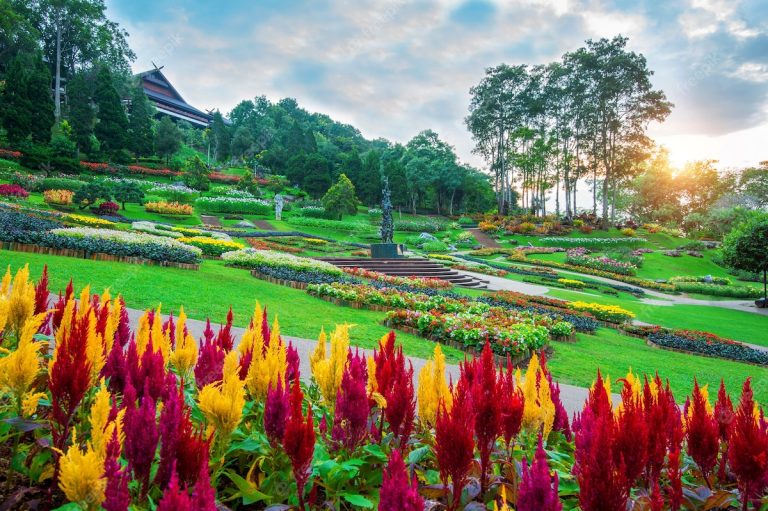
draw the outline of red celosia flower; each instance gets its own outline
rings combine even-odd
[[[278,378],[277,386],[273,388],[271,383],[267,392],[263,419],[265,432],[273,446],[278,445],[284,436],[286,421],[290,410],[289,393],[287,386],[284,386],[281,378]]]
[[[465,378],[466,370],[472,365],[473,382],[471,388],[474,417],[474,430],[480,455],[481,475],[480,479],[481,487],[481,495],[485,494],[487,477],[490,460],[490,455],[501,432],[502,422],[502,385],[496,374],[493,355],[490,345],[487,341],[480,357],[462,365],[462,373],[461,378]]]
[[[540,434],[533,463],[529,466],[526,460],[523,461],[522,470],[522,479],[518,490],[517,511],[562,511],[562,506],[558,494],[558,475],[550,476],[546,453],[543,448],[542,438]]]
[[[286,372],[285,374],[286,384],[300,377],[300,358],[297,350],[290,341],[286,349]]]
[[[469,395],[461,389],[461,379],[458,387],[454,394],[454,400],[450,411],[446,410],[444,403],[439,406],[435,428],[435,449],[442,483],[446,488],[450,479],[453,485],[453,494],[448,510],[453,511],[459,506],[462,491],[466,483],[469,470],[472,464],[474,449],[472,408]]]
[[[48,287],[49,282],[48,275],[47,264],[46,264],[39,280],[35,287],[35,305],[34,314],[39,314],[49,310],[50,295],[50,291]],[[50,323],[50,316],[47,316],[45,320],[37,332],[47,335],[51,334]]]
[[[391,388],[393,383],[397,376],[398,370],[401,365],[404,367],[404,356],[401,348],[398,350],[395,345],[396,338],[394,332],[390,331],[384,343],[380,345],[381,350],[374,350],[374,360],[376,369],[375,376],[379,392],[383,395]]]
[[[370,412],[370,405],[367,394],[367,370],[365,358],[358,353],[354,355],[349,351],[348,362],[342,377],[341,385],[337,394],[334,412],[334,420],[331,435],[332,441],[336,448],[342,447],[353,450],[363,441],[368,432],[368,419]]]
[[[142,491],[142,496],[145,496],[148,489],[150,472],[157,448],[159,434],[156,422],[156,410],[155,403],[146,390],[139,407],[135,407],[135,391],[132,385],[128,384],[125,391],[123,405],[125,409],[124,426],[125,435],[124,452],[135,479],[141,483]]]
[[[501,400],[502,413],[501,424],[502,432],[508,451],[512,440],[520,432],[525,401],[522,391],[515,385],[514,374],[514,370],[508,355],[507,362],[507,369],[502,378],[502,385],[503,387],[502,394],[505,398]]]
[[[719,427],[716,417],[707,410],[708,404],[696,380],[695,379],[692,400],[685,416],[686,430],[685,429],[688,452],[699,467],[708,486],[710,486],[709,475],[715,466],[719,449]]]
[[[623,384],[622,393],[622,405],[616,418],[614,462],[616,466],[624,465],[625,479],[630,485],[636,481],[643,472],[647,464],[649,427],[641,397],[635,396],[631,382],[622,379]]]
[[[650,498],[650,511],[663,511],[664,505],[664,500],[662,496],[660,487],[658,482],[659,481],[655,480],[652,482],[652,486]]]
[[[579,484],[579,504],[584,511],[625,511],[629,493],[630,483],[626,480],[625,469],[623,462],[617,466],[615,454],[616,423],[600,372],[581,414],[574,423],[575,434],[575,462],[573,470]]]
[[[726,469],[728,454],[728,448],[729,429],[735,417],[732,401],[726,390],[723,380],[721,378],[717,401],[714,408],[714,416],[717,421],[720,440],[723,445],[722,453],[720,459],[718,473],[718,478],[722,480],[726,478]]]
[[[216,338],[216,343],[224,352],[228,352],[232,350],[234,342],[234,339],[231,332],[233,323],[233,314],[231,306],[227,315],[227,320],[225,325],[220,327],[219,331]]]
[[[271,332],[268,321],[268,316],[267,307],[265,306],[263,311],[261,328],[262,330],[262,336],[264,343],[264,351],[268,347],[271,335]]]
[[[663,385],[657,374],[653,385],[657,389],[655,397],[647,378],[643,389],[643,403],[645,410],[647,424],[652,425],[648,430],[648,460],[646,468],[646,479],[650,481],[658,479],[664,466],[665,460],[674,443],[671,434],[673,430],[681,421],[679,408],[670,389],[669,384]]]
[[[126,355],[122,347],[117,341],[117,337],[110,351],[107,356],[106,362],[101,372],[101,376],[108,379],[108,389],[114,394],[123,393],[127,382],[130,381],[130,375],[127,371]],[[135,351],[135,343],[132,343],[134,350],[134,357],[137,358]]]
[[[670,507],[670,511],[676,511],[680,509],[683,494],[682,487],[682,473],[680,464],[683,434],[682,424],[678,411],[677,421],[672,425],[668,460],[668,476],[670,483],[669,493]]]
[[[91,382],[90,374],[91,370],[91,364],[87,356],[88,316],[77,319],[77,307],[72,310],[73,317],[70,331],[62,336],[62,342],[56,346],[56,353],[55,360],[51,366],[48,378],[48,385],[52,399],[52,433],[54,446],[61,451],[67,440],[72,419],[76,410],[90,386]]]
[[[121,348],[124,348],[130,340],[132,335],[131,332],[129,319],[126,305],[124,300],[120,297],[121,308],[119,321],[114,340],[115,344],[119,344]]]
[[[384,470],[379,502],[378,511],[423,511],[424,507],[424,502],[418,492],[418,485],[415,477],[409,482],[408,474],[399,449],[394,449],[390,455],[387,466]]]
[[[183,395],[179,389],[173,389],[169,394],[169,398],[163,402],[163,408],[160,417],[159,429],[160,447],[160,460],[154,482],[162,489],[166,488],[171,478],[173,468],[176,464],[176,454],[179,444],[180,431],[184,405],[183,399]]]
[[[164,393],[166,389],[166,381],[165,362],[161,350],[154,351],[153,341],[151,335],[150,336],[147,346],[139,361],[139,359],[134,341],[130,344],[126,358],[126,367],[130,375],[131,382],[135,390],[139,391],[139,397],[146,395],[150,396],[152,400],[156,402]]]
[[[558,383],[553,381],[552,375],[546,365],[546,361],[545,357],[542,357],[542,368],[550,386],[551,399],[555,407],[555,416],[552,428],[555,431],[560,431],[569,442],[572,438],[572,432],[570,427],[569,416],[560,398],[560,388]]]
[[[107,482],[105,492],[106,498],[102,505],[105,511],[127,511],[129,507],[131,500],[128,484],[130,481],[130,475],[127,470],[122,468],[119,461],[120,451],[120,445],[116,431],[115,429],[107,447],[107,456],[105,462],[105,478]]]
[[[190,416],[191,412],[187,407],[182,416],[178,444],[176,455],[177,465],[177,471],[181,480],[188,485],[192,484],[197,480],[198,474],[205,468],[207,471],[210,443],[204,436],[204,430],[193,423]]]
[[[762,414],[755,413],[756,406],[751,385],[751,378],[747,378],[743,386],[740,402],[731,429],[729,441],[729,463],[738,481],[743,503],[743,509],[746,510],[750,501],[755,499],[755,510],[760,508],[758,499],[768,484],[768,424]]]
[[[401,346],[396,347],[395,343],[396,339],[394,332],[390,332],[380,350],[374,350],[375,375],[378,392],[385,398],[387,405],[383,411],[383,417],[389,424],[391,430],[399,446],[404,448],[413,426],[416,404],[413,385],[413,368],[410,363],[406,370],[406,360]],[[381,433],[381,428],[376,428],[377,433],[373,438],[377,438]],[[372,430],[376,427],[372,424]]]
[[[297,485],[297,492],[300,509],[305,509],[304,502],[304,489],[310,474],[309,470],[313,455],[315,440],[315,436],[311,410],[307,410],[306,419],[302,411],[302,405],[303,395],[298,380],[294,380],[290,401],[291,408],[286,425],[283,441],[283,447],[286,453],[291,460],[294,475]]]

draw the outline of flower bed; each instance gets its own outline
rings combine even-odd
[[[36,240],[36,244],[50,248],[80,250],[91,253],[100,253],[118,256],[142,258],[155,261],[164,261],[184,263],[198,263],[202,254],[199,248],[183,244],[173,239],[141,233],[128,232],[82,227],[78,228],[59,228],[46,233],[40,234]]]
[[[485,265],[478,264],[474,265],[469,265],[460,263],[449,265],[456,270],[465,271],[483,274],[498,277],[505,277],[510,271],[495,268]]]
[[[240,267],[248,269],[256,269],[262,266],[269,266],[277,268],[286,268],[298,271],[313,271],[325,273],[331,275],[343,275],[343,271],[337,267],[329,263],[313,259],[295,256],[290,254],[262,250],[250,249],[241,250],[225,253],[222,257],[228,265]]]
[[[543,243],[551,244],[559,246],[605,248],[623,245],[639,245],[647,242],[647,238],[637,237],[609,238],[585,237],[546,237],[541,239]]]
[[[160,201],[158,202],[149,202],[144,204],[145,211],[163,215],[180,216],[191,216],[194,212],[193,206],[176,202],[168,202]]]
[[[341,268],[346,273],[358,277],[385,283],[389,284],[409,286],[415,288],[450,289],[454,286],[450,282],[436,278],[407,277],[391,276],[378,272],[354,267],[356,268]]]
[[[593,333],[599,325],[592,314],[570,309],[567,301],[541,296],[530,295],[509,291],[498,291],[486,295],[479,299],[493,306],[497,306],[516,311],[525,311],[545,316],[556,322],[564,321],[573,325],[575,329],[581,332]]]
[[[181,172],[177,172],[169,169],[157,169],[140,166],[136,165],[132,165],[127,167],[128,171],[132,174],[148,175],[161,176],[178,176],[182,174]]]
[[[704,355],[762,365],[768,365],[768,352],[758,350],[733,340],[722,338],[713,334],[705,332],[685,330],[670,330],[657,328],[647,334],[648,341],[664,348],[689,352]]]
[[[611,398],[611,387],[598,372],[573,429],[557,384],[544,361],[533,355],[525,371],[500,371],[488,344],[479,358],[469,358],[450,386],[444,356],[439,346],[416,376],[392,333],[381,340],[372,358],[351,349],[348,324],[322,335],[309,359],[311,374],[300,374],[299,355],[258,305],[251,318],[242,318],[248,327],[240,339],[233,338],[233,315],[217,331],[208,327],[200,346],[188,333],[185,314],[166,320],[158,310],[145,311],[134,331],[118,289],[106,291],[99,299],[76,301],[80,293],[71,288],[53,304],[46,274],[35,284],[25,267],[6,279],[15,283],[0,294],[0,300],[12,306],[0,308],[0,335],[4,339],[0,362],[0,414],[9,428],[0,445],[13,462],[1,465],[0,476],[22,490],[15,498],[16,508],[204,510],[231,509],[369,509],[413,511],[428,509],[486,509],[488,502],[505,511],[513,504],[518,511],[602,510],[648,509],[649,495],[655,495],[655,509],[667,509],[669,500],[678,499],[693,509],[759,509],[763,504],[768,452],[768,425],[763,408],[754,400],[751,379],[745,379],[740,400],[735,407],[724,384],[715,403],[695,381],[692,396],[675,396],[660,375],[631,374],[619,380],[620,405]],[[516,324],[504,350],[521,352],[545,342],[542,330],[525,322]],[[462,319],[419,314],[425,330],[455,323],[460,334],[467,330]],[[259,488],[249,475],[257,463]]]
[[[758,298],[763,297],[763,292],[756,287],[748,286],[738,286],[702,283],[698,282],[674,282],[675,291],[689,293],[695,293],[714,296],[749,299]]]
[[[178,242],[182,243],[200,248],[204,255],[217,257],[227,252],[239,250],[244,248],[244,245],[230,240],[216,239],[211,237],[197,236],[187,237],[178,238]]]
[[[446,229],[446,227],[444,223],[434,220],[426,220],[399,220],[394,222],[394,227],[395,231],[410,232],[424,232],[435,233]]]
[[[365,284],[337,283],[321,284],[309,286],[308,291],[315,296],[330,297],[352,303],[358,303],[383,306],[399,309],[417,310],[421,311],[438,310],[442,312],[457,312],[464,311],[474,314],[487,312],[490,308],[487,304],[475,302],[468,298],[456,298],[443,295],[422,293],[417,290],[407,291],[392,287],[384,287],[378,288]]]
[[[6,211],[0,210],[0,241],[26,243],[34,243],[36,239],[36,235],[40,233],[61,227],[62,223],[49,219],[45,219],[15,211]]]
[[[582,281],[572,279],[564,278],[560,278],[556,280],[560,284],[568,288],[579,289],[584,288],[586,284]]]
[[[575,266],[584,267],[607,272],[631,276],[635,274],[637,270],[637,266],[628,262],[618,261],[608,257],[602,256],[597,257],[588,255],[583,247],[582,248],[570,249],[566,252],[566,263]]]
[[[231,184],[239,182],[242,176],[236,175],[226,174],[218,172],[212,172],[208,174],[208,178],[213,182],[222,183],[226,183]]]
[[[355,231],[373,233],[377,231],[377,228],[366,223],[350,221],[341,221],[318,218],[304,217],[294,217],[287,218],[287,222],[292,225],[307,227],[314,227],[327,228],[345,231]]]
[[[203,197],[196,200],[195,204],[198,208],[207,212],[243,214],[266,215],[271,214],[274,205],[269,201],[261,199],[251,198],[225,197]]]
[[[541,349],[547,342],[549,333],[546,327],[517,321],[507,315],[501,317],[490,313],[482,316],[463,313],[439,313],[433,310],[428,312],[408,310],[388,311],[385,322],[389,326],[402,329],[403,327],[417,331],[419,335],[444,344],[457,343],[462,350],[475,351],[482,347],[487,341],[495,354],[502,356],[510,356],[514,358],[525,357],[535,350]]]
[[[115,227],[115,223],[111,221],[100,218],[76,214],[67,214],[64,218],[66,222],[89,227],[102,228],[111,228]]]
[[[29,195],[28,191],[22,187],[16,184],[0,184],[0,196],[5,197],[26,199]]]
[[[579,311],[588,312],[596,318],[600,320],[612,323],[624,323],[629,321],[636,316],[634,313],[615,305],[606,305],[594,303],[590,303],[581,301],[569,302],[568,306],[573,309]]]
[[[16,160],[20,159],[23,155],[21,152],[7,149],[0,148],[0,158],[8,160]]]

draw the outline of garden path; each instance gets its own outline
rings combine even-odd
[[[474,277],[480,280],[484,280],[488,282],[487,289],[493,291],[513,291],[530,295],[545,295],[550,289],[541,285],[527,283],[504,278],[468,271],[455,269],[456,272]]]
[[[478,242],[485,247],[490,248],[498,248],[502,246],[492,238],[478,228],[470,228],[466,230],[472,234]]]
[[[258,221],[254,221],[254,224],[258,229],[268,231],[275,231],[276,229],[272,224],[267,221],[261,220],[256,220]]]
[[[218,217],[214,216],[201,215],[201,220],[204,225],[214,227],[221,227],[221,223]]]
[[[562,403],[570,416],[581,411],[588,396],[589,389],[560,383],[560,395]],[[316,345],[315,340],[297,338],[289,336],[283,336],[284,341],[290,341],[297,350],[300,358],[300,372],[303,378],[308,380],[311,373],[309,358]],[[202,338],[206,323],[198,320],[187,319],[187,327],[191,335],[196,339]],[[413,364],[414,374],[414,386],[416,386],[418,373],[425,364],[426,360],[408,356],[409,361]],[[458,365],[446,365],[447,376],[454,382],[458,380],[460,372]],[[133,328],[137,327],[139,319],[144,311],[128,309],[129,318]],[[246,329],[238,327],[233,327],[232,331],[237,343]],[[368,355],[373,355],[373,350],[361,349],[360,351]],[[619,403],[619,396],[614,394],[614,402]],[[218,327],[214,326],[216,332]]]

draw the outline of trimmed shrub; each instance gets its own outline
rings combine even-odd
[[[207,212],[241,214],[267,215],[271,214],[273,206],[271,202],[262,199],[250,198],[226,197],[203,197],[195,200],[195,205],[200,209]]]
[[[53,205],[66,206],[71,205],[73,201],[74,192],[69,190],[47,190],[43,193],[44,201],[48,204]]]
[[[144,205],[145,211],[165,215],[191,216],[195,210],[191,205],[183,204],[176,202],[164,202],[149,202]]]
[[[440,241],[428,241],[422,244],[422,249],[428,252],[440,253],[441,252],[448,252],[448,245]]]

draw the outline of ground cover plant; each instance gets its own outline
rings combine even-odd
[[[30,488],[21,499],[40,499],[50,507],[67,502],[86,509],[125,509],[157,502],[158,509],[212,509],[225,501],[231,506],[285,504],[311,510],[330,503],[338,509],[367,508],[421,510],[427,498],[455,510],[470,505],[511,506],[524,511],[541,510],[542,495],[553,509],[601,510],[609,498],[620,508],[641,509],[651,501],[674,508],[684,501],[701,510],[713,505],[747,508],[764,505],[765,473],[768,469],[768,427],[747,378],[736,401],[731,401],[722,385],[714,401],[696,381],[687,399],[675,395],[661,378],[630,373],[615,382],[599,373],[578,418],[572,423],[564,409],[550,364],[535,356],[525,371],[496,367],[489,348],[465,363],[454,387],[449,387],[443,355],[439,347],[416,379],[393,334],[382,337],[372,358],[350,350],[347,325],[322,335],[310,359],[311,376],[300,374],[292,344],[282,338],[280,326],[258,305],[241,339],[231,334],[231,319],[217,331],[207,329],[199,346],[187,331],[185,314],[166,320],[155,310],[146,310],[136,328],[128,323],[123,300],[108,293],[92,296],[87,288],[78,304],[71,286],[52,304],[46,277],[34,283],[24,267],[2,287],[2,329],[8,351],[0,357],[0,389],[9,399],[0,410],[7,420],[39,427],[13,429],[5,442],[22,463],[3,467],[7,477]],[[257,486],[246,473],[259,458],[263,459]],[[620,405],[614,405],[609,394],[614,383],[621,391]],[[50,353],[41,349],[47,339],[59,339]],[[523,477],[508,469],[519,463]],[[688,401],[683,411],[676,402]]]

